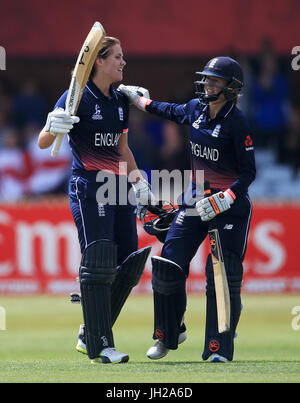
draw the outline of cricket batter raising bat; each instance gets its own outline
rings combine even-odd
[[[123,78],[123,70],[126,64],[124,59],[120,41],[113,37],[104,36],[101,46],[92,63],[92,70],[83,91],[82,98],[75,116],[71,116],[66,105],[73,96],[68,96],[68,90],[58,100],[53,111],[49,113],[46,125],[39,135],[38,142],[40,148],[49,148],[58,134],[68,134],[69,142],[73,155],[72,172],[69,185],[69,194],[70,206],[77,229],[82,255],[79,277],[84,324],[80,326],[80,331],[76,348],[80,352],[88,355],[92,363],[110,363],[127,362],[129,358],[128,354],[118,352],[115,348],[112,328],[131,290],[138,282],[143,272],[146,260],[150,252],[150,247],[138,250],[135,205],[131,203],[120,205],[119,200],[123,195],[118,194],[119,189],[131,190],[131,185],[136,195],[136,203],[147,204],[149,200],[154,198],[137,167],[127,141],[129,109],[127,97],[112,87],[113,83],[120,82]],[[113,189],[109,189],[114,198],[105,202],[98,197],[98,190],[108,182],[113,183]],[[132,185],[128,181],[127,174],[133,171],[137,173]],[[86,63],[86,54],[79,55],[80,64]],[[85,52],[91,49],[84,46]],[[128,164],[125,170],[124,162]]]
[[[185,285],[189,272],[189,265],[197,250],[208,234],[210,220],[214,219],[223,255],[227,281],[217,282],[224,286],[224,297],[226,293],[225,287],[228,283],[230,298],[230,310],[223,305],[224,316],[230,311],[230,326],[222,328],[228,332],[219,332],[218,322],[216,292],[223,291],[216,287],[211,255],[208,256],[206,267],[206,324],[204,350],[202,356],[204,360],[209,359],[214,362],[224,362],[233,360],[234,346],[234,337],[241,311],[241,288],[243,273],[242,263],[245,255],[252,208],[248,193],[248,188],[256,174],[253,145],[246,119],[236,105],[239,93],[243,85],[243,73],[239,63],[228,57],[216,57],[209,61],[202,72],[197,73],[201,80],[195,81],[197,97],[182,105],[164,102],[157,102],[141,95],[145,88],[120,85],[119,90],[128,97],[129,101],[140,109],[174,121],[180,124],[190,125],[190,150],[192,178],[181,206],[168,231],[160,257],[152,257],[152,281],[154,300],[154,339],[158,340],[146,353],[150,359],[159,359],[167,355],[169,349],[176,349],[186,338],[186,328],[184,322],[184,315],[186,308],[186,290]],[[210,183],[211,195],[207,198],[203,193],[203,183],[197,183],[197,171],[204,171],[204,180]],[[211,248],[216,247],[212,242],[217,240],[211,238]],[[188,200],[194,200],[193,204]]]

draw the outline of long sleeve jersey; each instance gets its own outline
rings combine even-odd
[[[112,88],[110,89],[111,97],[107,98],[93,82],[89,80],[83,92],[83,95],[76,115],[80,117],[80,122],[75,124],[68,137],[73,156],[73,160],[72,167],[73,171],[94,171],[105,170],[118,174],[127,175],[121,163],[121,157],[118,151],[118,145],[120,137],[124,134],[128,132],[129,107],[127,98],[118,91]],[[55,108],[62,107],[64,109],[68,91],[66,91],[56,103]]]
[[[209,113],[209,107],[200,103],[198,99],[193,99],[185,104],[180,104],[152,101],[146,108],[147,111],[176,122],[179,124],[185,124],[190,126],[190,135],[189,142],[191,165],[191,182],[188,190],[193,198],[197,198],[197,176],[197,172],[204,171],[204,179],[210,182],[211,188],[224,191],[230,188],[237,198],[246,195],[248,191],[248,187],[255,178],[256,172],[253,142],[249,131],[249,127],[246,119],[242,112],[231,102],[227,102],[218,113],[214,119],[211,119]]]

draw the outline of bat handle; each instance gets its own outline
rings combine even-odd
[[[204,197],[209,197],[211,194],[211,190],[209,181],[205,181],[204,184]]]
[[[55,139],[54,144],[51,151],[51,155],[52,157],[56,157],[58,153],[62,142],[64,137],[64,134],[57,134]]]
[[[211,196],[211,192],[210,183],[207,181],[205,181],[204,184],[204,197],[208,197]],[[209,221],[208,222],[208,227],[210,231],[216,227],[216,222],[215,218]]]

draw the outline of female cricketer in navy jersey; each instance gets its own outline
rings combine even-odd
[[[67,133],[73,155],[72,172],[69,187],[70,208],[77,228],[82,255],[79,277],[84,324],[80,328],[77,350],[88,355],[93,363],[100,362],[104,363],[125,362],[129,359],[127,354],[119,353],[114,347],[112,328],[129,293],[141,277],[150,247],[137,251],[138,242],[137,237],[135,206],[127,196],[131,188],[127,175],[135,173],[131,180],[137,203],[146,204],[153,197],[147,183],[138,170],[132,153],[127,143],[129,110],[127,97],[113,88],[111,84],[122,81],[125,63],[120,41],[112,37],[106,37],[96,59],[90,78],[87,83],[76,116],[69,116],[64,112],[67,90],[57,102],[53,111],[49,113],[46,124],[39,136],[38,141],[40,148],[47,148],[52,144],[57,133]]]
[[[197,98],[182,105],[153,101],[146,96],[141,96],[146,90],[140,87],[120,85],[119,90],[128,97],[130,102],[141,109],[179,123],[190,125],[190,151],[192,175],[190,185],[184,195],[183,201],[169,230],[160,257],[152,257],[154,308],[154,338],[159,340],[146,352],[149,359],[159,359],[165,356],[170,349],[176,349],[186,338],[186,329],[184,323],[184,315],[186,308],[186,296],[185,283],[189,273],[189,265],[198,248],[208,234],[208,221],[216,217],[224,258],[231,300],[231,327],[228,333],[218,334],[216,302],[211,258],[209,254],[206,265],[206,324],[204,349],[202,358],[217,362],[224,362],[233,360],[235,330],[241,313],[241,299],[240,295],[243,273],[242,263],[245,255],[252,208],[247,189],[256,176],[253,144],[246,119],[236,105],[239,93],[243,85],[243,73],[239,63],[228,57],[216,57],[208,62],[203,71],[197,73],[201,79],[195,82]],[[203,180],[209,181],[212,191],[212,198],[204,197],[203,190]]]

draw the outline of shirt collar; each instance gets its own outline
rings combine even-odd
[[[215,119],[221,117],[227,118],[230,113],[234,108],[234,103],[228,101],[220,110],[217,114],[215,118]],[[209,110],[208,105],[206,105],[203,110],[207,115],[209,118]],[[212,120],[214,120],[213,118]]]
[[[226,118],[230,113],[233,109],[234,107],[234,103],[228,101],[221,109],[217,114],[216,118],[217,117],[222,117]]]
[[[101,91],[91,79],[89,79],[86,85],[86,87],[91,94],[97,99],[108,99]],[[115,93],[112,86],[110,86],[110,92],[111,98],[115,97]]]

